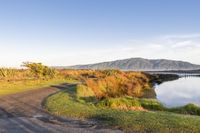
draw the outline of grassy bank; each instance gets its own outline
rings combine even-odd
[[[61,78],[58,78],[54,79],[49,79],[47,80],[43,79],[27,80],[10,81],[5,80],[1,81],[0,82],[1,86],[0,87],[0,95],[3,95],[16,93],[30,90],[40,88],[49,86],[57,84],[60,84],[65,82],[68,80]],[[70,82],[69,80],[68,82]]]
[[[200,117],[198,116],[183,115],[162,111],[150,111],[144,110],[140,111],[134,110],[136,111],[129,110],[110,108],[116,105],[118,106],[122,101],[126,103],[130,106],[134,104],[134,106],[141,107],[145,107],[153,109],[157,109],[159,106],[157,102],[153,101],[149,101],[145,99],[141,100],[142,99],[135,99],[135,102],[129,102],[127,98],[123,99],[114,100],[109,98],[109,101],[102,101],[98,103],[88,102],[82,99],[78,96],[76,86],[69,88],[54,95],[46,99],[45,106],[48,111],[55,114],[69,117],[73,117],[85,119],[94,119],[101,123],[105,125],[110,126],[116,127],[128,132],[128,131],[161,132],[165,133],[166,132],[200,132],[200,126],[199,128],[200,121]],[[104,107],[108,105],[110,107]]]
[[[150,78],[152,83],[160,84],[164,82],[176,80],[181,77],[177,76],[179,75],[173,74],[153,74],[153,75],[148,78]]]
[[[161,83],[165,81],[173,80],[179,77],[176,75],[154,75],[154,76],[143,73],[137,72],[123,72],[115,70],[96,71],[90,70],[70,70],[68,71],[63,71],[68,78],[72,78],[77,80],[81,82],[77,86],[71,87],[48,98],[46,100],[44,105],[48,111],[57,115],[80,118],[85,119],[94,119],[99,122],[105,125],[116,127],[128,132],[130,131],[149,132],[200,132],[199,124],[200,124],[200,116],[192,116],[188,114],[199,115],[200,107],[192,104],[187,105],[183,107],[173,108],[166,108],[159,102],[155,98],[155,92],[151,85],[157,83]]]

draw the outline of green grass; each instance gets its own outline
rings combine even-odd
[[[128,97],[111,98],[106,99],[102,100],[99,102],[97,104],[98,107],[103,107],[116,108],[114,109],[120,108],[118,109],[122,108],[127,110],[131,110],[131,108],[135,107],[139,107],[138,110],[139,110],[143,109],[160,111],[165,110],[165,108],[158,100],[154,99],[137,98],[130,97],[126,96]]]
[[[12,81],[0,81],[1,86],[0,87],[0,95],[3,95],[16,93],[30,90],[39,88],[46,87],[57,84],[60,84],[66,82],[66,80],[61,78],[62,79],[52,79],[44,80],[40,79],[36,80],[28,80]]]
[[[109,126],[117,127],[125,131],[156,132],[161,132],[165,133],[172,132],[193,132],[200,133],[200,117],[198,116],[184,115],[173,113],[162,111],[127,111],[108,108],[104,107],[103,103],[107,103],[105,101],[101,103],[101,106],[96,106],[95,103],[89,102],[81,102],[77,96],[76,91],[77,93],[76,87],[71,87],[67,89],[58,93],[47,98],[44,105],[48,111],[56,115],[60,115],[68,117],[74,117],[82,119],[95,119],[100,123]],[[153,103],[157,103],[154,101],[149,101],[144,98],[141,102],[139,98],[132,104],[127,97],[123,99],[118,99],[117,103],[127,103],[127,105],[133,104],[136,106],[144,106],[149,107]],[[111,103],[115,103],[116,101],[111,99]]]
[[[167,109],[168,111],[182,114],[185,114],[198,115],[200,116],[200,106],[195,104],[188,104],[182,107],[171,108]]]

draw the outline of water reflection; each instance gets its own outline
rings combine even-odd
[[[157,96],[158,100],[160,100],[165,106],[170,107],[182,106],[187,104],[190,103],[200,104],[200,78],[198,77],[184,77],[186,78],[181,78],[177,80],[172,81],[163,83],[163,84],[156,86],[156,89],[155,89]]]

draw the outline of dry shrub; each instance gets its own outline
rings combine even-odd
[[[30,79],[31,78],[30,73],[28,70],[18,69],[4,68],[0,68],[0,79],[3,80],[7,80],[9,81],[13,80],[17,80]]]
[[[92,89],[96,97],[96,98],[101,99],[111,97],[131,96],[136,97],[143,97],[145,90],[147,90],[150,88],[149,79],[148,75],[144,73],[140,72],[136,72],[126,71],[127,72],[116,70],[88,70],[82,69],[84,70],[60,70],[60,73],[68,77],[73,78],[80,81],[86,86]]]
[[[101,99],[104,95],[105,94],[104,91],[104,87],[101,81],[96,80],[92,79],[89,79],[85,80],[85,82],[86,86],[92,89],[95,95],[98,99]]]

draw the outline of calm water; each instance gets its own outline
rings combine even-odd
[[[200,106],[200,77],[184,77],[177,80],[166,82],[160,85],[157,85],[155,89],[157,95],[157,99],[166,106],[169,107],[173,107],[187,105],[185,104],[192,103],[199,104]]]

